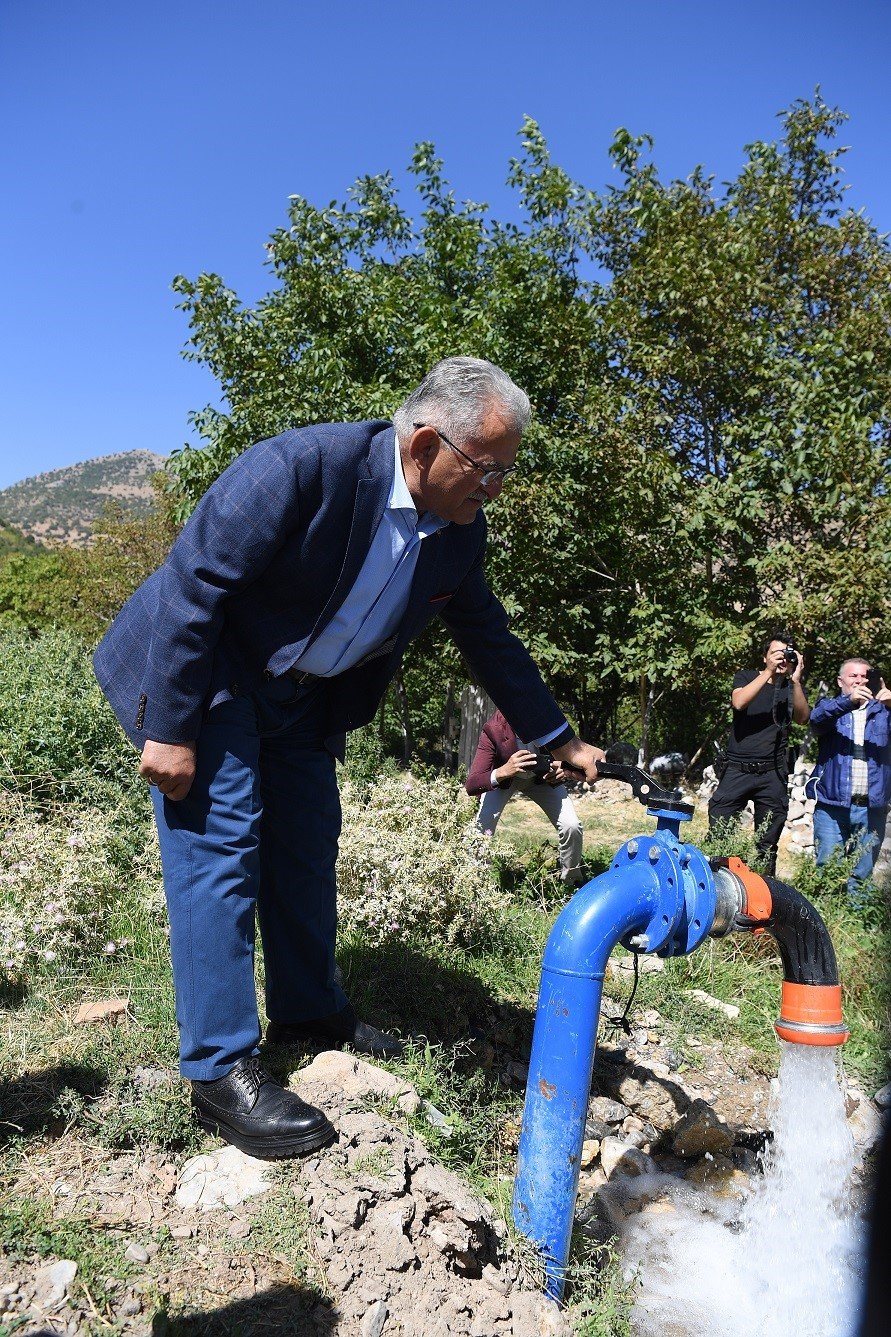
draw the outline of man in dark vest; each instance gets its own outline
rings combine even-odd
[[[731,698],[733,716],[725,769],[709,805],[710,824],[737,816],[749,800],[753,800],[757,847],[769,876],[775,872],[777,847],[788,813],[788,767],[787,752],[790,724],[807,722],[811,711],[801,685],[803,661],[785,632],[773,636],[762,646],[764,667],[759,670],[740,670],[734,677]]]
[[[201,1124],[256,1157],[290,1157],[323,1145],[335,1135],[325,1115],[275,1083],[261,1066],[253,967],[255,913],[264,944],[268,1038],[280,1044],[312,1038],[384,1057],[399,1052],[399,1042],[357,1018],[335,974],[336,862],[341,816],[334,761],[343,755],[346,732],[370,722],[408,643],[440,615],[482,686],[527,738],[591,781],[603,753],[577,739],[485,581],[486,508],[512,472],[530,401],[502,370],[480,359],[455,357],[437,364],[389,421],[318,425],[287,432],[246,450],[206,492],[162,567],[141,586],[116,619],[95,655],[97,678],[140,756],[140,772],[152,787],[169,914],[181,1062]]]

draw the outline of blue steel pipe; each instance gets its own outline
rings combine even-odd
[[[562,1297],[573,1221],[604,976],[609,955],[619,940],[632,949],[671,955],[685,955],[701,943],[713,926],[717,901],[715,881],[707,860],[697,849],[680,844],[677,815],[650,810],[660,820],[656,834],[629,841],[618,853],[611,868],[582,888],[559,915],[545,948],[531,1055],[513,1204],[514,1219],[518,1229],[538,1246],[545,1264],[547,1293],[556,1300]]]

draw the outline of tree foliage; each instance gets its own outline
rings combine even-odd
[[[271,291],[249,308],[214,273],[174,281],[192,330],[186,355],[207,365],[219,381],[226,409],[206,408],[193,416],[205,446],[180,452],[171,467],[181,519],[215,476],[251,442],[302,423],[388,415],[434,360],[458,352],[492,358],[528,390],[536,410],[515,481],[490,508],[490,578],[557,693],[584,729],[602,735],[636,720],[632,733],[689,745],[706,736],[726,707],[729,673],[749,657],[755,635],[779,622],[792,627],[816,673],[831,677],[836,659],[852,647],[887,664],[891,520],[886,482],[889,448],[889,250],[867,219],[845,207],[839,132],[845,117],[818,94],[783,113],[778,141],[750,144],[739,177],[721,187],[699,167],[684,181],[660,179],[649,138],[618,131],[610,150],[618,184],[598,193],[573,180],[551,160],[541,129],[528,119],[508,175],[521,209],[520,223],[498,222],[484,204],[457,201],[431,144],[417,145],[410,165],[422,203],[417,219],[402,207],[391,174],[359,179],[342,202],[320,207],[291,196],[287,221],[267,242]],[[463,672],[446,640],[435,632],[412,651],[403,677],[429,737],[445,688]]]
[[[28,552],[15,553],[0,563],[0,620],[35,631],[56,627],[73,632],[88,645],[96,644],[133,590],[163,561],[176,533],[162,482],[157,488],[158,506],[147,515],[138,515],[111,502],[95,525],[91,545],[85,548],[33,545]]]

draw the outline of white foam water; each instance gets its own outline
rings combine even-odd
[[[724,1198],[664,1176],[647,1186],[647,1198],[670,1198],[673,1210],[649,1211],[630,1217],[621,1241],[627,1276],[636,1276],[635,1331],[642,1337],[851,1337],[857,1327],[865,1270],[865,1224],[852,1187],[857,1158],[845,1117],[844,1098],[837,1079],[837,1050],[782,1042],[780,1074],[773,1086],[770,1115],[774,1138],[765,1156],[764,1175],[755,1177],[746,1196]]]

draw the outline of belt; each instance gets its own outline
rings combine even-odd
[[[308,682],[320,680],[320,675],[316,675],[306,671],[301,671],[295,667],[291,667],[285,671],[284,675],[290,678],[298,685],[302,685]]]
[[[869,798],[868,794],[851,795],[851,806],[865,807],[869,807]]]
[[[359,668],[374,660],[389,655],[395,646],[398,639],[397,635],[393,635],[381,644],[369,651],[351,667]],[[304,683],[321,679],[323,675],[318,675],[305,671],[300,671],[295,665],[286,670],[284,676],[288,676],[300,685]],[[267,677],[273,676],[267,669]]]
[[[776,762],[773,760],[742,760],[731,757],[728,760],[728,764],[735,766],[744,773],[751,774],[765,774],[776,769]]]

